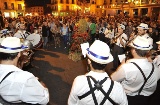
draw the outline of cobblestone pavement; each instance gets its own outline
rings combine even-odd
[[[32,62],[33,68],[26,69],[32,73],[39,78],[39,81],[43,81],[46,85],[48,87],[50,95],[50,100],[49,105],[67,105],[67,100],[71,89],[72,83],[74,79],[76,76],[85,74],[87,71],[86,61],[85,59],[77,62],[75,62],[68,58],[68,49],[64,49],[64,48],[62,45],[61,48],[54,48],[54,44],[50,44],[50,46],[48,46],[47,50],[39,49],[35,51],[34,59]],[[159,96],[160,91],[158,89],[157,92],[153,97],[151,105],[160,105],[155,101],[159,101]],[[110,63],[107,67],[107,71],[110,75],[111,71],[108,71],[111,65]],[[160,89],[160,86],[159,87]]]
[[[85,74],[87,72],[85,59],[77,62],[75,62],[73,61],[68,58],[68,49],[64,49],[62,45],[61,48],[54,48],[54,45],[50,44],[52,45],[48,46],[47,50],[41,49],[36,50],[34,56],[34,58],[32,62],[33,68],[26,69],[32,73],[39,78],[39,81],[43,81],[45,83],[49,90],[50,96],[50,100],[49,105],[67,105],[67,100],[71,89],[72,83],[75,77],[79,75]]]

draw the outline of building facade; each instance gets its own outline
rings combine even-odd
[[[31,6],[29,10],[31,11],[28,13],[31,13],[33,17],[34,16],[40,16],[44,15],[44,10],[43,6],[33,6],[32,8]]]
[[[52,15],[57,16],[65,16],[74,15],[78,14],[78,11],[80,7],[77,5],[77,0],[51,0],[51,4],[47,5],[51,7],[52,11]]]
[[[58,16],[76,15],[85,14],[93,14],[97,16],[106,16],[109,14],[112,16],[116,14],[120,14],[127,15],[130,17],[138,17],[145,16],[154,17],[158,16],[158,15],[160,11],[160,0],[51,0],[51,4],[49,5],[53,11],[52,14]]]
[[[120,14],[127,15],[130,17],[139,17],[144,16],[153,17],[157,17],[159,15],[160,9],[160,0],[85,0],[89,2],[87,4],[90,9],[90,14],[95,14],[97,16],[107,16],[109,14],[112,16],[116,14]]]
[[[25,9],[24,0],[0,0],[0,10],[5,17],[11,17],[14,18],[12,17],[24,16]]]

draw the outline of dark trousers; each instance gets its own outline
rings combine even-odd
[[[105,34],[103,33],[99,33],[99,40],[105,42]]]
[[[150,97],[148,96],[136,95],[138,96],[127,96],[128,101],[128,105],[149,105],[149,103]]]
[[[63,35],[64,47],[67,47],[68,35]]]
[[[117,46],[119,45],[114,44],[114,46],[112,50],[112,54],[114,59],[113,62],[113,68],[116,70],[120,64],[120,62],[118,56],[119,55],[124,54],[124,48],[122,47]]]
[[[96,33],[90,35],[91,37],[91,44],[94,42],[96,37]]]

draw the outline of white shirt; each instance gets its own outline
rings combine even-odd
[[[25,30],[23,31],[18,30],[14,35],[14,37],[26,39],[29,34],[28,33],[27,35]]]
[[[148,35],[150,34],[145,33],[147,34],[142,35],[142,37],[146,38],[152,47],[153,45],[153,39]]]
[[[79,101],[78,96],[80,96],[84,94],[90,90],[88,83],[87,78],[86,76],[90,76],[94,77],[98,82],[98,80],[100,81],[104,79],[106,77],[110,77],[106,74],[108,73],[99,73],[91,71],[85,75],[77,76],[74,81],[72,87],[69,97],[68,101],[68,105],[94,105],[94,101],[92,97],[92,94],[91,94],[84,98],[80,100]],[[109,95],[112,100],[120,105],[128,105],[128,101],[127,100],[126,95],[122,87],[118,82],[114,82],[114,85],[112,90],[110,94],[111,95]],[[102,100],[104,97],[103,93],[100,91],[95,90],[94,92],[98,103],[98,105],[102,102]],[[106,93],[107,93],[109,88],[110,88],[111,82],[110,78],[106,78],[108,79],[101,85],[103,85],[102,89],[103,88]],[[104,104],[105,105],[112,105],[110,101],[108,100],[106,100]],[[91,81],[92,87],[94,87],[94,84],[92,80]]]
[[[48,89],[43,87],[41,84],[34,75],[26,71],[24,71],[13,65],[4,65],[0,64],[0,81],[11,71],[15,71],[9,75],[0,85],[0,94],[3,98],[5,100],[9,102],[20,102],[22,101],[28,103],[37,104],[41,104],[46,105],[49,101],[49,96]]]
[[[108,28],[106,28],[104,34],[106,35],[104,36],[111,39],[112,38],[112,34],[111,30],[108,30]]]
[[[160,55],[158,55],[153,61],[153,63],[157,65],[160,71]]]
[[[125,90],[126,94],[132,96],[138,95],[139,90],[143,84],[144,83],[144,79],[143,76],[138,68],[132,63],[130,62],[135,62],[142,70],[144,73],[146,78],[148,77],[151,72],[152,68],[152,66],[151,62],[150,62],[146,59],[131,59],[126,62],[126,63],[121,65],[111,76],[112,79],[116,81],[121,82],[122,85]],[[149,96],[156,90],[157,82],[160,78],[160,71],[156,65],[154,65],[154,69],[155,68],[153,73],[145,85],[141,93],[140,94],[140,95]]]
[[[123,33],[117,40],[116,46],[117,45],[121,47],[123,47],[120,43],[120,39],[119,38],[122,38],[123,43],[126,44],[126,41],[123,39],[128,39],[127,35],[124,33]]]
[[[64,28],[63,26],[61,30],[62,34],[63,35],[67,35],[68,31],[68,27]]]

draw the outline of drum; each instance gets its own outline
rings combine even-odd
[[[38,34],[32,33],[34,34],[30,34],[26,39],[30,41],[32,43],[34,48],[40,48],[42,45],[42,39],[40,35]]]

